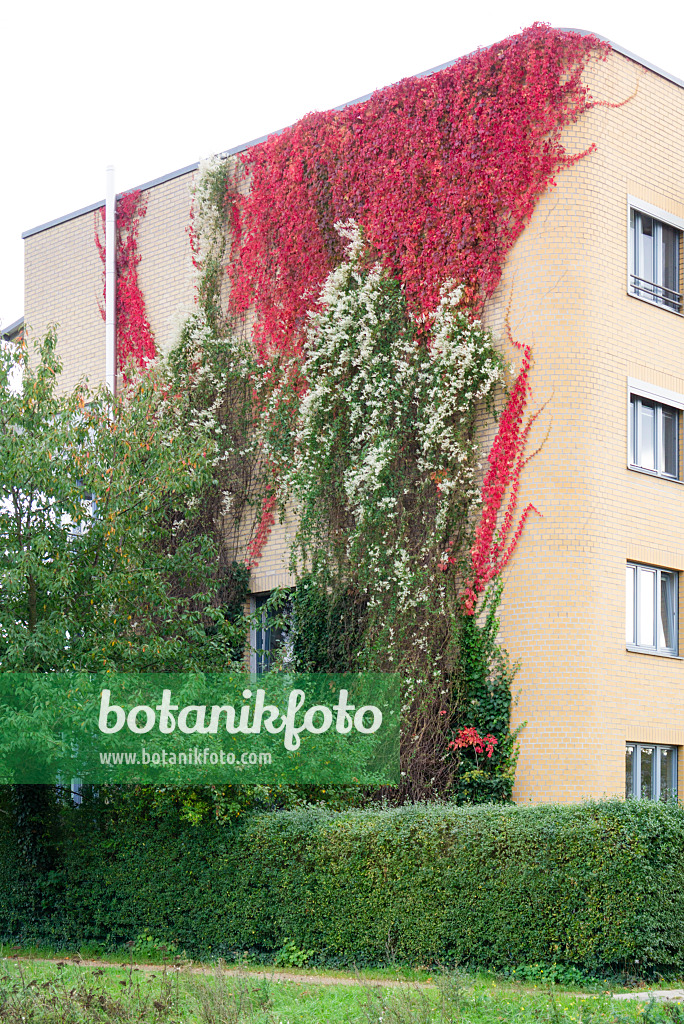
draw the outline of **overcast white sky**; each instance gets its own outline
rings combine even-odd
[[[114,163],[118,192],[294,122],[310,110],[326,109],[510,35],[536,20],[597,32],[684,80],[684,5],[675,0],[667,6],[602,0],[543,0],[443,2],[438,0],[345,0],[341,2],[217,0],[117,0],[106,5],[98,0],[5,0],[0,17],[1,102],[0,107],[0,323],[6,327],[23,315],[23,231],[104,198],[106,165]]]

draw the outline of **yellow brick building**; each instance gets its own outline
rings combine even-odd
[[[684,792],[684,664],[678,617],[684,581],[684,484],[682,421],[684,417],[684,139],[676,127],[684,121],[684,83],[613,45],[605,63],[592,63],[585,77],[597,104],[563,134],[567,152],[594,151],[557,175],[557,187],[544,195],[508,258],[500,284],[486,311],[487,325],[501,337],[507,307],[515,339],[533,346],[533,404],[545,407],[536,427],[541,450],[523,471],[521,505],[532,501],[542,516],[530,520],[505,574],[500,639],[520,665],[513,724],[524,724],[515,793],[517,801],[571,801],[630,792],[649,798]],[[85,374],[93,383],[105,379],[104,325],[97,306],[102,292],[102,266],[94,242],[94,206],[26,231],[25,319],[30,335],[39,336],[50,322],[59,324],[59,347],[69,387]],[[193,303],[192,271],[187,232],[194,166],[142,185],[149,207],[140,229],[140,280],[157,345],[164,350],[172,340],[177,317]],[[274,529],[250,584],[254,596],[289,583],[288,550],[295,523],[289,520]]]

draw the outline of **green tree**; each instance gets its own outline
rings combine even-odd
[[[25,691],[34,731],[42,728],[41,710],[48,696],[54,706],[54,672],[220,670],[242,661],[249,622],[243,613],[250,572],[235,560],[242,515],[249,510],[253,462],[248,451],[251,389],[234,366],[234,347],[211,338],[199,351],[195,334],[187,327],[171,357],[130,378],[116,399],[105,389],[90,390],[84,382],[68,393],[61,388],[56,331],[50,328],[30,361],[26,345],[0,349],[0,672],[36,672]],[[179,816],[194,823],[213,817],[229,821],[249,809],[295,805],[326,795],[316,788],[227,785],[223,787],[117,787],[108,796],[122,816]],[[31,861],[51,864],[57,829],[53,786],[14,785],[10,805],[18,830],[17,839]],[[45,750],[54,739],[52,727],[45,727]]]
[[[192,396],[163,364],[135,376],[115,398],[104,387],[90,392],[84,382],[68,393],[60,390],[56,332],[52,328],[37,348],[33,366],[25,345],[0,352],[0,666],[3,670],[174,671],[222,665],[241,656],[244,643],[244,623],[225,613],[225,573],[220,572],[216,531],[202,514],[202,493],[211,487],[216,439],[209,420],[197,416],[191,404]]]

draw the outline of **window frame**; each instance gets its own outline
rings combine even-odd
[[[627,581],[627,571],[625,578],[625,637],[627,650],[667,657],[679,658],[679,574],[677,570],[663,568],[628,560],[626,564],[626,570],[633,569],[632,604],[632,640],[627,639],[627,598],[628,594]],[[655,645],[639,643],[639,613],[640,581],[643,577],[638,570],[655,574],[655,599],[653,603],[653,634]],[[662,573],[667,573],[673,580],[672,606],[673,616],[672,628],[674,643],[672,647],[659,644],[661,611]]]
[[[680,316],[684,316],[684,270],[683,266],[684,246],[684,218],[680,217],[632,195],[627,196],[627,226],[628,242],[627,291],[630,296]],[[678,263],[678,289],[672,293],[676,298],[670,299],[653,295],[643,294],[644,289],[635,284],[634,279],[645,281],[648,279],[636,276],[635,227],[633,216],[636,214],[650,217],[658,224],[672,228],[678,232],[679,238],[677,259]],[[653,288],[668,290],[665,285],[655,282],[649,282]]]
[[[667,389],[628,377],[627,413],[628,424],[627,469],[643,473],[663,479],[683,483],[682,458],[684,446],[682,442],[682,415],[684,411],[684,395]],[[656,405],[655,457],[656,469],[647,468],[639,464],[638,440],[638,404],[644,401]],[[662,417],[663,409],[677,413],[676,440],[676,476],[664,471],[664,445],[662,433]]]
[[[654,743],[631,741],[626,741],[625,754],[627,754],[629,747],[633,748],[633,754],[631,788],[631,793],[627,792],[626,756],[625,760],[625,797],[636,799],[649,799],[655,802],[664,802],[661,797],[662,784],[661,773],[661,763],[660,752],[665,749],[673,752],[673,761],[670,769],[673,781],[672,790],[673,788],[672,799],[679,801],[678,780],[678,747],[674,744]],[[652,749],[655,753],[655,789],[658,795],[649,797],[641,797],[641,754],[643,749]]]

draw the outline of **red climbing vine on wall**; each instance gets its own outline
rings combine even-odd
[[[116,305],[117,368],[122,368],[131,357],[141,366],[155,357],[156,352],[153,333],[147,317],[144,297],[138,280],[138,268],[141,258],[138,248],[138,233],[140,222],[146,213],[146,200],[138,189],[124,194],[116,203],[117,232],[116,263],[117,282]],[[100,234],[104,235],[105,211],[104,206],[95,212],[95,240],[103,265],[105,264],[105,245]],[[104,298],[99,309],[105,319]],[[105,273],[103,269],[103,283],[106,291]]]
[[[476,310],[497,286],[506,255],[522,230],[540,196],[553,182],[555,172],[585,154],[567,154],[560,140],[562,130],[592,104],[581,76],[591,56],[605,54],[607,47],[594,38],[535,24],[520,34],[476,52],[427,77],[410,78],[374,93],[368,101],[337,111],[310,114],[290,128],[241,155],[242,168],[250,187],[245,195],[233,186],[228,199],[233,229],[232,306],[241,315],[254,308],[259,351],[300,352],[307,311],[314,305],[325,277],[342,256],[334,222],[352,218],[362,225],[369,244],[403,283],[410,311],[430,314],[436,309],[441,284],[449,278],[466,284],[466,298]]]
[[[505,260],[543,192],[554,184],[554,174],[586,154],[568,154],[561,143],[561,131],[594,104],[581,77],[592,56],[604,59],[609,47],[595,38],[535,24],[520,34],[460,59],[449,67],[426,77],[407,79],[373,94],[368,101],[335,111],[310,114],[292,127],[244,153],[225,183],[224,206],[231,229],[231,305],[237,315],[255,312],[255,340],[261,358],[301,356],[308,311],[316,307],[323,280],[343,256],[335,222],[353,219],[361,225],[370,249],[402,283],[410,312],[428,321],[438,304],[440,287],[449,279],[465,284],[464,300],[476,315],[497,286]],[[530,349],[522,348],[522,365],[499,424],[482,490],[482,513],[471,554],[471,572],[463,598],[465,614],[473,614],[480,594],[509,561],[533,505],[525,508],[516,526],[517,497],[530,423],[524,420],[529,387]],[[270,526],[270,507],[259,530],[261,547]],[[455,560],[447,550],[442,566],[446,570]]]
[[[529,514],[538,510],[532,505],[527,504],[514,530],[521,471],[531,456],[525,456],[527,438],[537,413],[525,421],[525,411],[528,399],[531,352],[529,345],[515,346],[522,349],[522,363],[512,388],[488,457],[488,466],[482,488],[482,509],[470,555],[471,575],[466,584],[463,603],[466,614],[473,615],[479,597],[489,582],[501,573],[509,561],[517,544]],[[502,522],[498,519],[508,492],[508,496]],[[509,331],[509,340],[513,341]]]

